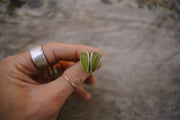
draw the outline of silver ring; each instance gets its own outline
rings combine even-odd
[[[36,67],[41,69],[42,68],[49,66],[48,62],[43,52],[43,50],[41,46],[40,46],[30,49],[30,52],[32,60]]]
[[[55,66],[48,67],[48,72],[50,77],[57,77],[59,74],[57,67],[54,65]]]

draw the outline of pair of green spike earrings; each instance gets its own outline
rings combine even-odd
[[[99,65],[100,61],[100,53],[98,52],[92,52],[90,55],[88,51],[82,51],[80,57],[81,65],[83,69],[84,72],[88,72],[91,73],[95,71]]]

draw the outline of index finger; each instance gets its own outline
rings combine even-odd
[[[94,52],[99,52],[102,57],[103,52],[100,49],[87,46],[83,45],[78,45],[64,44],[56,42],[52,42],[50,43],[49,43],[43,46],[42,47],[47,60],[48,60],[49,64],[53,64],[59,61],[59,60],[74,61],[78,61],[80,59],[80,55],[81,51],[88,51],[89,53]]]

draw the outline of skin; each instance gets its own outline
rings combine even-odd
[[[42,46],[45,55],[50,65],[54,65],[58,70],[60,74],[57,78],[53,79],[49,79],[49,76],[46,68],[42,70],[37,69],[33,63],[29,51],[17,55],[11,56],[6,58],[0,62],[0,97],[1,95],[0,102],[0,119],[3,120],[55,120],[61,108],[65,101],[71,93],[73,93],[82,99],[87,100],[91,98],[91,94],[89,93],[80,86],[83,82],[84,83],[91,85],[95,83],[96,79],[93,75],[83,72],[79,60],[81,51],[86,51],[90,52],[90,53],[94,51],[99,52],[102,57],[103,52],[99,49],[86,46],[82,45],[74,45],[64,44],[53,42]],[[78,89],[74,91],[74,89],[70,83],[63,77],[61,76],[62,72],[72,80],[79,84]]]

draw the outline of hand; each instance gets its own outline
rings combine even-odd
[[[0,119],[3,120],[54,120],[58,115],[58,113],[68,96],[74,91],[74,94],[79,97],[86,100],[90,98],[91,94],[86,91],[80,86],[75,92],[71,84],[63,77],[61,75],[63,73],[71,79],[75,81],[79,84],[84,83],[90,84],[94,84],[96,80],[94,76],[87,73],[83,72],[79,61],[80,57],[80,52],[86,50],[84,51],[94,52],[92,51],[100,52],[102,57],[102,50],[82,45],[73,45],[63,44],[54,42],[42,46],[45,55],[50,65],[54,65],[58,70],[60,76],[55,79],[56,80],[49,79],[48,68],[41,70],[37,69],[34,65],[30,56],[30,52],[27,52],[13,56],[8,57],[0,62],[0,97],[1,95],[0,102]]]

